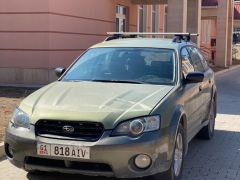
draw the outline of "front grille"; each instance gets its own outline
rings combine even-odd
[[[50,120],[40,120],[36,123],[35,127],[35,131],[36,135],[46,137],[60,138],[62,139],[66,138],[67,139],[71,138],[74,139],[88,141],[97,141],[102,136],[104,129],[103,125],[100,123],[90,122],[70,121]],[[64,127],[68,126],[66,127],[71,127],[75,130],[72,132],[68,132],[64,131]]]
[[[109,172],[112,172],[112,168],[107,164],[101,163],[94,163],[84,162],[72,161],[68,161],[69,166],[66,166],[64,160],[49,159],[33,157],[28,157],[25,159],[25,163],[29,165],[35,165],[47,167],[60,168],[66,168],[78,170],[89,171]]]

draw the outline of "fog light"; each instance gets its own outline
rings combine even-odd
[[[144,169],[148,168],[151,164],[151,158],[149,156],[141,154],[141,155],[136,156],[135,160],[135,164],[138,168],[143,169]]]

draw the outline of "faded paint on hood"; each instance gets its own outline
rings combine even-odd
[[[105,129],[112,129],[121,121],[136,117],[148,115],[155,106],[160,101],[170,92],[173,86],[138,84],[108,83],[94,82],[55,82],[35,92],[28,97],[21,103],[20,108],[28,114],[29,114],[32,124],[35,124],[38,120],[43,119],[63,120],[82,121],[103,122]]]

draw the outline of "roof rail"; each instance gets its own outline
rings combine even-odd
[[[181,33],[177,32],[169,33],[163,33],[145,32],[109,32],[106,34],[110,35],[104,40],[106,41],[110,41],[116,39],[133,38],[138,38],[140,36],[155,36],[153,37],[160,36],[174,36],[173,41],[174,42],[181,43],[182,41],[187,42],[189,42],[190,41],[192,36],[198,36],[198,34],[194,33]]]

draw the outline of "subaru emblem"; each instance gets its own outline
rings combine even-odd
[[[65,133],[73,133],[74,131],[74,127],[70,126],[63,126],[63,128],[62,128]]]

